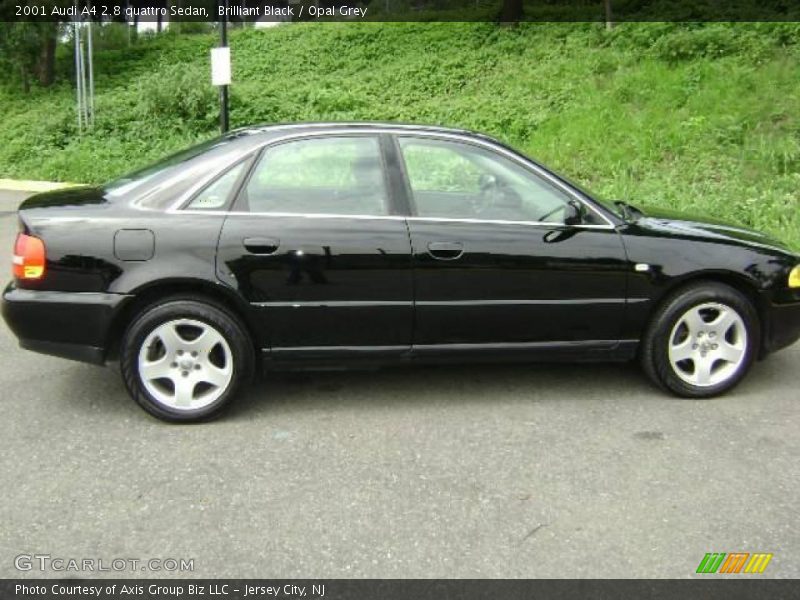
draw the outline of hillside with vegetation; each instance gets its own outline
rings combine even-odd
[[[233,61],[231,125],[311,120],[385,120],[439,124],[480,130],[498,137],[605,196],[721,216],[771,232],[800,247],[800,24],[622,24],[609,31],[599,24],[521,24],[510,28],[487,23],[300,23],[263,30],[235,30],[230,37]],[[3,122],[0,128],[0,177],[99,183],[217,132],[217,90],[210,85],[209,50],[216,42],[214,35],[166,33],[128,45],[124,40],[100,40],[95,60],[96,122],[93,131],[78,135],[68,43],[58,49],[56,85],[23,93],[13,80],[0,83]]]

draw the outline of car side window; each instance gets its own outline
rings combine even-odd
[[[296,140],[269,147],[264,151],[245,188],[246,203],[252,212],[263,212],[383,215],[388,214],[388,199],[378,138],[373,136],[355,137],[327,137]]]
[[[399,141],[417,214],[422,217],[468,219],[548,222],[563,224],[570,197],[563,192],[516,163],[492,151],[470,144],[425,138],[401,137]]]
[[[237,181],[238,181],[247,162],[241,162],[230,169],[205,188],[193,198],[187,208],[196,209],[216,209],[225,206]]]

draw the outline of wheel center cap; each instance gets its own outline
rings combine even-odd
[[[186,370],[190,370],[193,366],[194,361],[190,358],[183,358],[179,363],[181,369]]]

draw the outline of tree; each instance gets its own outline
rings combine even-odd
[[[41,33],[39,59],[36,68],[39,82],[41,86],[47,87],[53,84],[55,77],[55,55],[57,43],[58,27],[56,23],[45,23],[52,26]]]
[[[9,72],[19,77],[24,91],[29,92],[32,81],[37,80],[41,86],[50,86],[54,80],[55,52],[59,27],[58,23],[48,22],[11,22],[1,21],[0,26],[0,64]]]
[[[503,0],[503,3],[500,16],[500,21],[503,23],[514,23],[520,21],[524,15],[523,0]]]

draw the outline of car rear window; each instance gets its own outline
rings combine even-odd
[[[132,199],[136,206],[151,209],[166,209],[200,181],[232,164],[249,151],[258,142],[255,137],[246,133],[231,133],[191,147],[106,184],[104,189],[109,197],[123,197]]]

